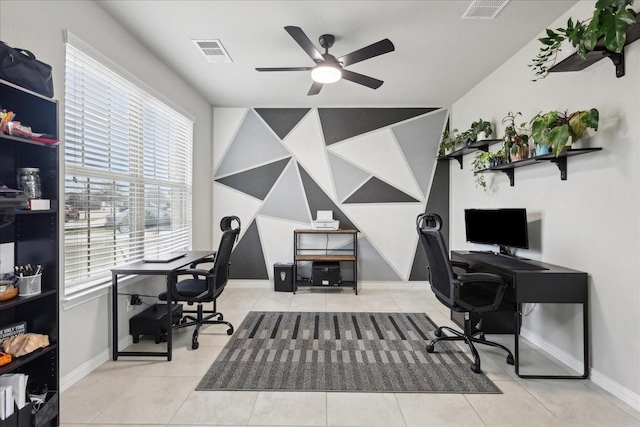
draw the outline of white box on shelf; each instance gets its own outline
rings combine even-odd
[[[49,210],[51,207],[50,200],[48,199],[31,199],[29,202],[30,210]]]

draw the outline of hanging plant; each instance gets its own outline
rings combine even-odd
[[[562,43],[568,40],[581,58],[585,58],[587,53],[594,50],[598,41],[602,39],[607,50],[618,53],[622,52],[626,41],[626,33],[627,27],[636,23],[636,13],[630,7],[635,0],[598,0],[591,18],[584,21],[574,21],[569,17],[566,28],[546,29],[546,36],[538,39],[543,45],[530,66],[535,73],[534,81],[545,78],[548,74],[550,69],[556,62],[558,52],[560,52]]]

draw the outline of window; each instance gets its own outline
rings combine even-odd
[[[189,249],[191,242],[191,219],[193,122],[138,86],[68,42],[66,46],[65,121],[65,222],[64,233],[65,255],[65,292],[69,294],[102,283],[110,278],[110,269],[116,265],[140,260],[145,256],[178,249]]]

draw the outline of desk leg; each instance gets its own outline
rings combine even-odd
[[[118,290],[117,279],[118,274],[114,273],[112,275],[112,338],[113,342],[112,343],[113,353],[112,357],[114,361],[118,359],[118,304],[117,297],[118,295],[117,288]]]
[[[172,356],[172,333],[173,325],[171,304],[172,306],[171,291],[171,276],[167,274],[166,278],[167,300],[167,322],[168,320],[167,329],[167,360],[171,362]]]
[[[589,376],[589,343],[588,339],[589,335],[588,322],[588,302],[582,302],[583,316],[583,366],[584,366],[582,375],[521,375],[519,372],[519,338],[521,325],[519,313],[522,311],[522,303],[517,303],[516,319],[515,346],[514,358],[515,356],[515,372],[520,378],[535,379],[587,379]]]

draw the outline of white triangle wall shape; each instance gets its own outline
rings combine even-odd
[[[262,205],[262,201],[249,196],[239,191],[233,189],[221,184],[214,182],[213,187],[213,230],[214,242],[218,242],[222,233],[219,226],[221,219],[226,216],[236,216],[240,218],[242,225],[240,239]]]
[[[415,249],[417,244],[418,238],[415,228],[415,221],[418,214],[424,212],[425,203],[412,203],[390,204],[362,205],[342,205],[342,208],[371,243],[389,263],[404,280],[408,280],[413,262]]]
[[[345,142],[331,145],[328,150],[337,154],[386,182],[419,200],[424,200],[424,195],[418,186],[400,149],[390,129],[383,130],[366,134],[362,136],[353,138]]]
[[[335,199],[328,161],[317,111],[318,110],[314,109],[302,119],[300,123],[287,135],[283,142],[297,160],[329,196]]]
[[[304,228],[301,223],[294,222],[265,217],[259,215],[256,219],[259,233],[263,248],[269,279],[273,278],[273,265],[278,262],[283,263],[290,263],[293,259],[293,233],[295,229]]]
[[[213,112],[214,119],[214,123],[224,123],[224,126],[214,126],[213,133],[213,162],[214,166],[213,170],[217,169],[245,116],[247,109],[239,108],[215,108]]]

